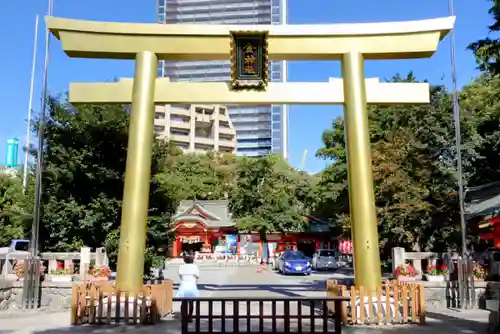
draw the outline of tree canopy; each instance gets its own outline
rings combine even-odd
[[[456,210],[452,214],[444,209],[449,208],[448,204],[457,203],[453,167],[453,127],[450,98],[444,87],[431,87],[431,103],[427,105],[393,106],[388,107],[374,106],[369,108],[371,142],[372,146],[373,170],[381,249],[387,253],[395,243],[413,249],[429,249],[447,239],[449,234],[455,232]],[[344,139],[344,123],[342,117],[333,121],[332,129],[324,132],[323,137],[324,147],[317,151],[317,156],[335,160],[323,173],[319,186],[326,195],[317,209],[322,216],[332,206],[337,209],[329,211],[342,222],[344,231],[350,233],[348,188],[347,177],[347,154]],[[416,81],[411,73],[406,77],[395,76],[391,82]]]
[[[304,217],[308,211],[308,207],[299,198],[302,188],[299,182],[299,173],[288,165],[288,163],[279,157],[271,155],[263,158],[242,158],[239,162],[237,173],[235,190],[230,199],[230,207],[233,217],[237,219],[239,229],[251,232],[259,232],[265,241],[266,232],[279,232],[286,233],[294,231],[303,231]]]
[[[44,153],[43,198],[42,222],[40,226],[40,236],[44,250],[61,251],[71,251],[84,246],[96,247],[107,246],[111,260],[115,259],[120,220],[128,134],[129,115],[126,106],[106,105],[82,105],[77,108],[52,98],[49,102],[49,115],[45,130],[45,136],[47,143]],[[156,142],[154,146],[150,195],[148,246],[152,248],[158,248],[167,241],[167,226],[172,208],[176,206],[175,202],[161,190],[155,176],[163,170],[165,162],[176,150],[170,148],[168,143]]]
[[[478,40],[469,44],[468,48],[473,51],[479,69],[482,71],[494,74],[500,74],[500,39],[497,37],[491,37],[491,35],[496,35],[500,30],[500,0],[489,0],[492,4],[489,12],[493,18],[493,22],[487,26],[490,32],[489,36]]]

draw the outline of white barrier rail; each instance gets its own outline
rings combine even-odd
[[[232,267],[248,265],[256,265],[260,263],[261,259],[254,255],[227,255],[205,254],[201,254],[199,255],[195,255],[195,263],[199,265],[215,266],[220,267]],[[166,265],[180,265],[184,263],[183,258],[175,258],[166,260]]]

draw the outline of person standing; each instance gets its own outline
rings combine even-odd
[[[198,298],[200,295],[197,285],[198,280],[200,275],[198,266],[194,262],[194,257],[191,255],[184,255],[184,264],[179,267],[179,276],[181,281],[176,296],[178,298]],[[188,303],[188,313],[189,321],[191,321],[192,316],[194,309],[194,301],[184,301]]]

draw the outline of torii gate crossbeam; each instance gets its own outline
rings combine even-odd
[[[327,103],[343,103],[345,107],[346,137],[348,156],[348,171],[350,204],[356,285],[374,289],[381,284],[381,273],[368,122],[367,102],[404,103],[427,102],[428,97],[421,94],[425,86],[414,84],[404,85],[402,90],[394,90],[393,94],[401,96],[391,98],[386,88],[376,93],[376,85],[366,82],[364,74],[364,60],[427,58],[435,52],[440,41],[453,28],[455,17],[419,21],[376,23],[319,25],[253,25],[249,26],[207,25],[171,25],[94,22],[47,17],[46,22],[52,33],[62,41],[62,48],[71,57],[92,58],[135,59],[135,74],[133,83],[122,82],[115,86],[75,84],[70,92],[73,102],[90,102],[93,98],[88,94],[97,88],[107,88],[109,94],[115,89],[121,101],[128,100],[127,94],[132,94],[132,103],[118,262],[117,287],[123,291],[139,291],[142,286],[146,225],[148,213],[149,185],[153,137],[154,105],[158,100],[173,101],[173,97],[159,88],[176,90],[180,101],[188,102],[190,93],[197,100],[227,102],[238,100],[245,103],[278,101],[290,103]],[[185,86],[156,79],[158,60],[229,60],[232,53],[230,38],[232,31],[265,31],[267,38],[266,50],[269,60],[340,60],[342,64],[342,97],[339,97],[338,82],[317,86],[318,91],[306,90],[311,87],[304,83],[302,92],[292,84],[282,85],[271,83],[265,92],[231,92],[219,84],[205,87],[211,95],[180,90],[195,87],[194,83]],[[112,102],[109,95],[96,93],[94,102]],[[332,88],[332,97],[326,97],[326,90]]]

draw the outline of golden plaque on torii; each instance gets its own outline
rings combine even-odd
[[[231,85],[233,89],[240,90],[248,89],[253,90],[265,90],[268,83],[268,31],[230,31],[231,54],[230,55],[232,68],[231,73]]]

